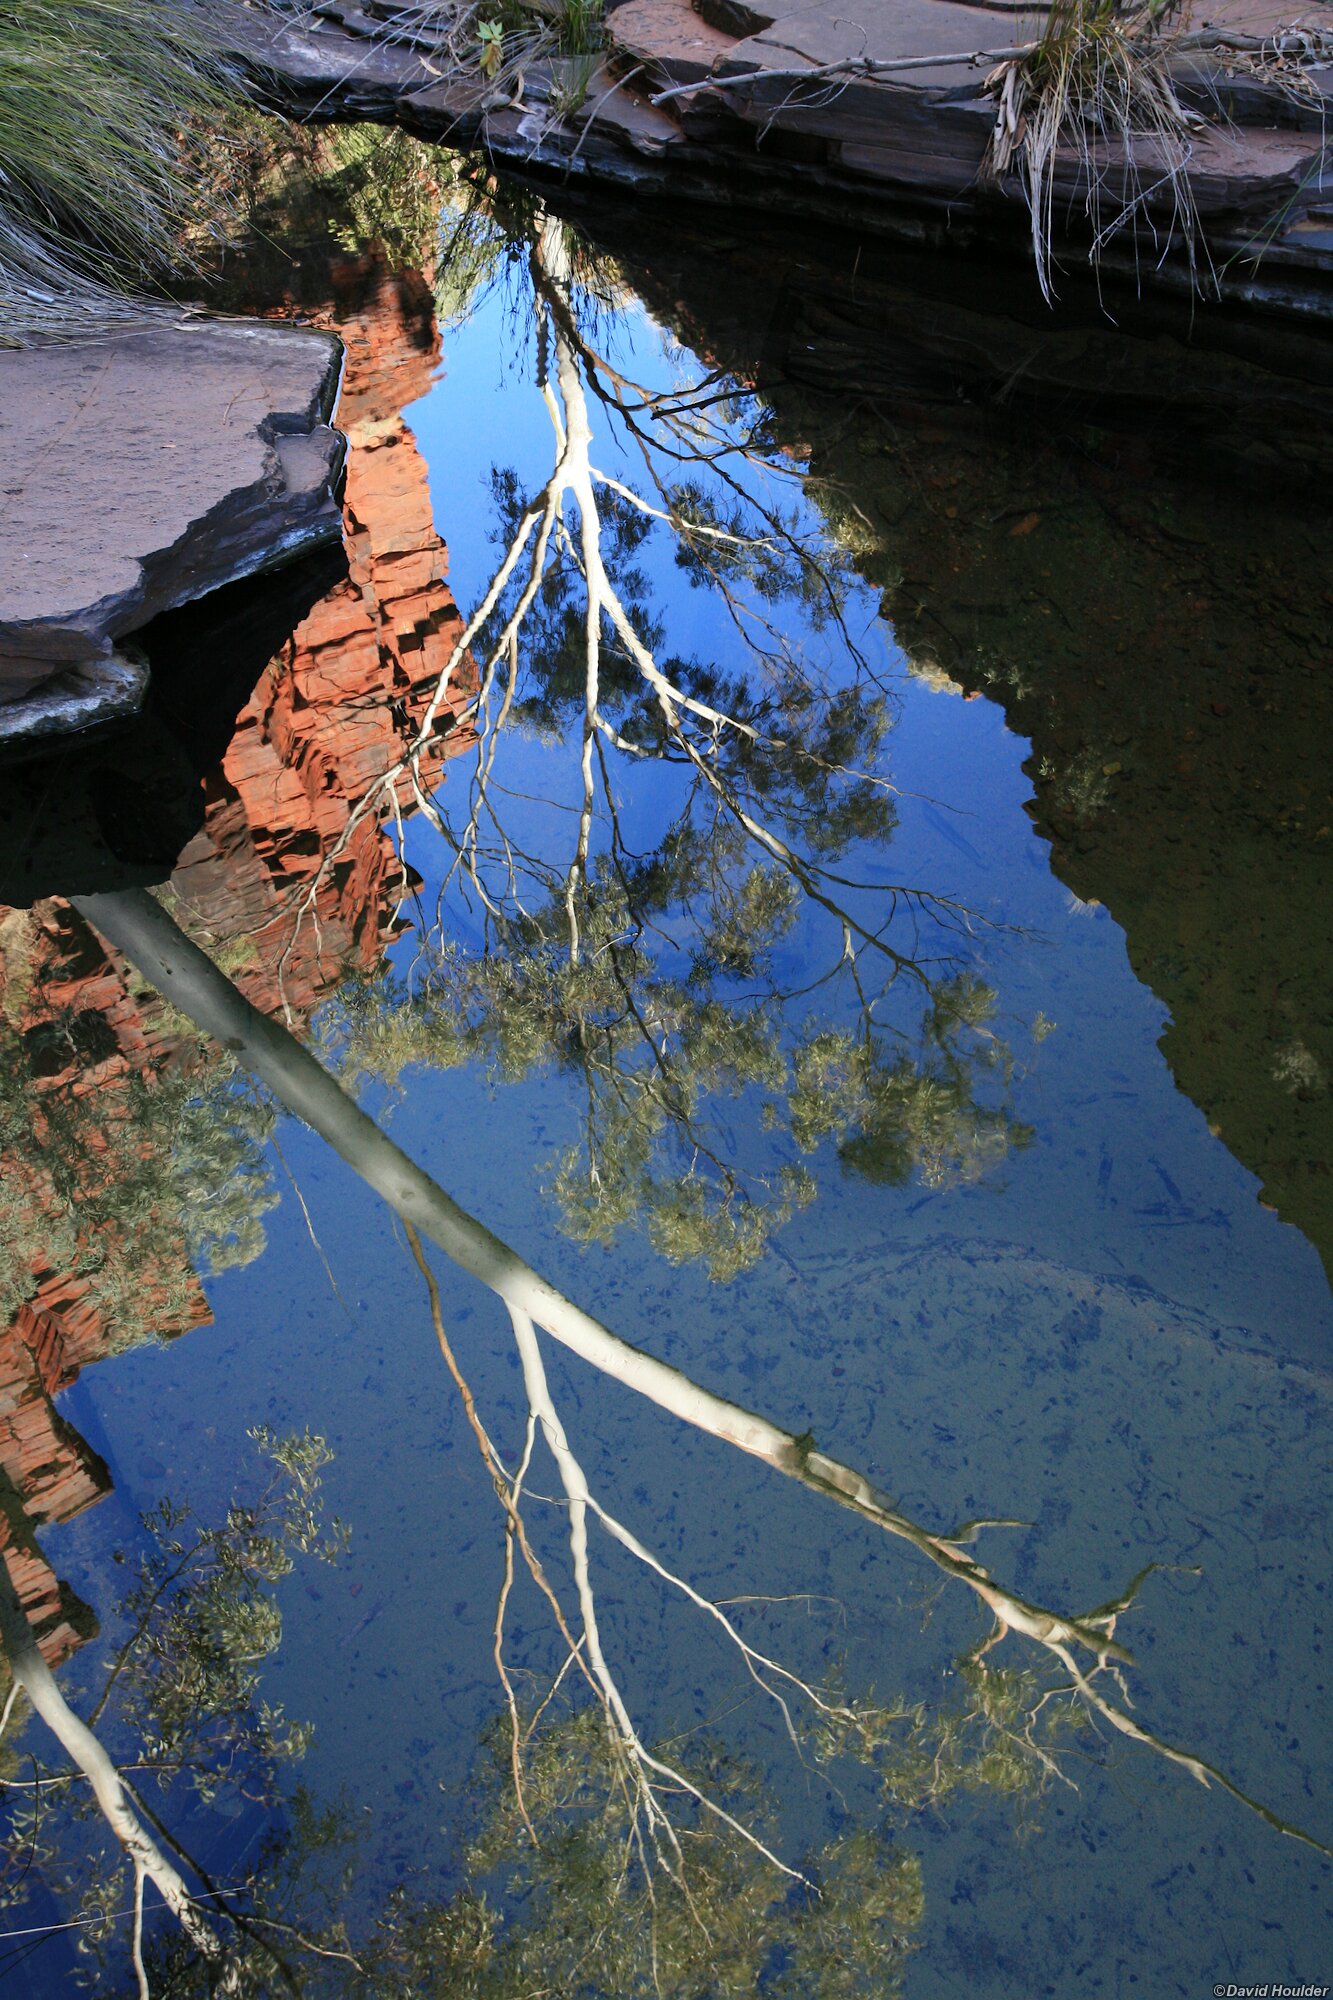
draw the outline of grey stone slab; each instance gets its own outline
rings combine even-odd
[[[772,19],[738,46],[737,56],[755,44],[775,64],[778,55],[799,57],[819,65],[861,55],[879,61],[984,47],[1000,34],[1005,41],[1030,38],[1021,15],[992,23],[987,21],[987,10],[958,4],[954,0],[836,0],[775,0],[762,11]],[[1039,32],[1045,10],[1033,8],[1027,22],[1032,34]]]
[[[948,0],[855,0],[855,5],[826,7],[804,0],[779,10],[775,0],[773,24],[735,43],[727,63],[728,69],[753,67],[770,70],[807,66],[812,68],[862,59],[885,63],[999,50],[1034,39],[1040,32],[1044,14],[1038,11],[994,17],[985,11]],[[906,90],[938,97],[978,95],[983,85],[986,65],[965,68],[945,62],[941,66],[910,70],[860,86],[866,90]]]
[[[719,68],[734,49],[737,37],[709,24],[697,12],[680,4],[680,0],[627,0],[608,18],[606,34],[621,65],[635,67],[653,89],[665,83],[691,83]]]
[[[1325,149],[1318,135],[1299,130],[1211,127],[1194,137],[1188,169],[1189,187],[1201,222],[1260,231],[1316,182]],[[1146,141],[1135,147],[1135,162],[1141,186],[1158,191],[1146,199],[1149,212],[1169,215],[1175,202],[1159,152]],[[1088,178],[1086,163],[1070,149],[1061,148],[1055,159],[1056,196],[1083,203]],[[1122,155],[1103,141],[1089,148],[1092,164],[1114,194],[1123,177]]]
[[[157,614],[341,532],[335,489],[343,442],[329,426],[340,368],[341,348],[331,335],[266,323],[197,320],[152,323],[102,340],[0,352],[0,706],[19,700],[54,672],[109,667],[118,641]]]
[[[573,122],[581,128],[590,126],[602,138],[610,138],[636,152],[649,156],[660,156],[679,135],[679,128],[664,110],[657,109],[625,79],[603,66],[592,77],[583,106],[573,114]]]

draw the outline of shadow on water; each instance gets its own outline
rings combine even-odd
[[[204,779],[217,768],[260,676],[306,614],[348,571],[344,551],[322,549],[257,582],[249,578],[158,618],[137,637],[137,648],[149,664],[151,677],[143,712],[133,719],[43,750],[5,756],[0,820],[0,902],[23,907],[43,897],[163,881],[204,821]]]

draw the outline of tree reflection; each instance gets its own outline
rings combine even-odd
[[[182,1936],[137,1953],[139,1993],[323,1991],[488,1996],[892,1993],[921,1908],[919,1873],[899,1844],[902,1815],[980,1787],[1022,1797],[1068,1778],[1068,1750],[1118,1736],[1242,1802],[1278,1832],[1311,1839],[1138,1717],[1122,1628],[1155,1564],[1107,1602],[1083,1611],[1025,1599],[978,1557],[984,1519],[942,1528],[896,1502],[833,1448],[728,1401],[599,1322],[558,1291],[409,1160],[280,1022],[263,1017],[146,896],[83,898],[78,905],[166,997],[322,1135],[404,1221],[440,1347],[494,1494],[499,1587],[492,1641],[503,1709],[488,1745],[475,1834],[448,1892],[395,1892],[353,1937],[338,1915],[339,1826],[298,1799],[283,1813],[275,1774],[299,1738],[262,1709],[251,1665],[273,1632],[259,1595],[163,1621],[166,1571],[150,1567],[138,1583],[136,1636],[92,1722],[107,1732],[121,1702],[121,1766],[157,1757],[174,1785],[251,1785],[280,1810],[264,1863],[224,1899],[155,1822],[148,1856],[114,1825],[141,1884],[177,1872]],[[675,395],[653,395],[601,355],[578,314],[566,244],[539,217],[527,243],[555,468],[535,495],[500,477],[501,558],[404,754],[363,798],[292,913],[313,922],[319,881],[337,869],[358,817],[398,810],[405,788],[447,846],[444,892],[408,975],[357,989],[335,1028],[338,1057],[350,1073],[399,1076],[410,1063],[490,1059],[504,1076],[559,1063],[584,1086],[583,1130],[556,1177],[565,1222],[585,1238],[640,1221],[667,1256],[704,1256],[718,1277],[743,1268],[806,1189],[800,1156],[834,1145],[848,1168],[877,1180],[974,1178],[1020,1137],[1002,1100],[1010,1066],[990,989],[950,961],[970,916],[919,887],[859,881],[848,854],[892,831],[892,789],[876,763],[892,714],[862,660],[831,689],[795,651],[777,610],[791,597],[850,641],[832,559],[799,546],[790,518],[738,480],[762,455],[716,422],[732,391],[718,375]],[[662,1410],[846,1510],[845,1535],[886,1536],[987,1617],[943,1708],[802,1674],[741,1606],[710,1598],[688,1547],[666,1561],[647,1526],[608,1505],[546,1371],[551,1339]],[[789,1848],[762,1783],[724,1745],[659,1740],[631,1702],[599,1561],[607,1541],[711,1631],[799,1755],[875,1775],[873,1823],[809,1856]],[[505,1440],[474,1395],[421,1240],[427,1237],[503,1303],[524,1387],[519,1435]],[[667,525],[689,579],[715,590],[747,650],[744,674],[669,657],[652,606],[648,538]],[[496,761],[516,725],[574,732],[578,786],[566,840],[549,849],[521,836]],[[649,761],[677,766],[683,782],[674,824],[644,846],[620,807],[614,773]],[[648,496],[594,468],[590,411],[600,402],[643,447]],[[742,1096],[769,1128],[773,1159],[736,1162],[719,1142],[711,1100]],[[427,755],[454,730],[461,691],[476,743],[467,784],[429,790]],[[515,1592],[538,1595],[550,1622],[539,1658],[514,1657]],[[480,913],[484,950],[450,945],[448,891]],[[803,1018],[809,996],[846,983],[848,1025]],[[659,453],[706,467],[731,492],[662,469]],[[72,1773],[52,1773],[51,1799],[80,1797]],[[13,1623],[5,1628],[15,1671],[28,1654]],[[167,1512],[168,1568],[186,1546]],[[173,1669],[205,1657],[203,1678]]]
[[[1071,1725],[1115,1732],[1244,1804],[1275,1830],[1329,1851],[1241,1790],[1219,1769],[1158,1735],[1132,1712],[1128,1678],[1134,1663],[1117,1632],[1156,1563],[1105,1604],[1078,1614],[1028,1600],[1001,1582],[972,1552],[981,1531],[1009,1524],[974,1520],[940,1533],[893,1503],[855,1468],[759,1414],[734,1405],[601,1325],[553,1288],[403,1155],[289,1031],[256,1011],[151,896],[132,892],[79,900],[81,908],[185,1014],[233,1051],[398,1210],[427,1289],[434,1328],[501,1509],[504,1554],[493,1647],[508,1712],[498,1743],[508,1788],[497,1832],[476,1847],[480,1874],[508,1856],[521,1913],[507,1928],[478,1880],[430,1911],[394,1905],[363,1948],[334,1923],[318,1933],[290,1913],[304,1864],[299,1849],[274,1869],[285,1899],[275,1913],[263,1879],[222,1900],[177,1839],[128,1791],[122,1767],[137,1758],[179,1783],[199,1759],[204,1794],[225,1782],[270,1787],[278,1760],[301,1741],[262,1703],[251,1666],[277,1635],[261,1586],[285,1568],[291,1547],[328,1552],[310,1493],[321,1455],[311,1440],[278,1457],[293,1494],[275,1529],[266,1511],[233,1506],[220,1533],[196,1532],[169,1506],[154,1523],[161,1553],[145,1566],[125,1608],[133,1626],[91,1716],[95,1728],[122,1702],[135,1745],[121,1765],[56,1691],[11,1586],[0,1592],[0,1630],[13,1672],[72,1759],[133,1868],[133,1951],[140,1995],[152,1993],[141,1937],[144,1883],[154,1883],[182,1928],[163,1991],[384,1990],[385,1967],[408,1968],[417,1990],[514,1996],[566,1990],[551,1979],[584,1977],[589,1992],[801,1991],[892,1991],[903,1931],[920,1907],[913,1867],[874,1831],[842,1840],[808,1866],[781,1853],[755,1788],[728,1763],[651,1741],[632,1711],[601,1623],[594,1540],[598,1530],[719,1633],[799,1751],[868,1764],[896,1806],[919,1806],[966,1785],[1032,1790],[1063,1776],[1063,1738]],[[678,1418],[749,1453],[898,1542],[988,1608],[994,1623],[963,1664],[961,1701],[944,1715],[809,1680],[748,1635],[739,1607],[710,1599],[691,1578],[688,1549],[670,1565],[596,1493],[550,1389],[539,1329]],[[521,1367],[527,1406],[522,1445],[512,1460],[499,1450],[452,1346],[418,1228],[504,1301]],[[506,1648],[506,1613],[521,1561],[547,1602],[566,1657],[536,1706],[521,1699]],[[568,1541],[559,1575],[544,1560],[526,1522],[533,1508],[553,1506]],[[539,1442],[549,1455],[560,1493],[543,1497],[535,1470]],[[719,1959],[731,1986],[699,1983]],[[1005,1640],[1014,1660],[1001,1670],[989,1656]],[[55,1788],[73,1796],[77,1780],[65,1772]]]
[[[78,1924],[101,1991],[118,1990],[127,1946],[140,1996],[417,1993],[504,2000],[543,1995],[892,1995],[923,1911],[919,1864],[900,1844],[902,1811],[880,1812],[870,1826],[839,1835],[791,1869],[773,1854],[776,1805],[755,1769],[707,1735],[673,1747],[674,1796],[667,1849],[656,1844],[602,1705],[572,1696],[565,1674],[487,1733],[474,1783],[469,1828],[448,1893],[430,1893],[418,1882],[358,1899],[373,1912],[350,1923],[341,1905],[368,1863],[345,1807],[323,1808],[282,1776],[303,1755],[309,1733],[261,1697],[261,1668],[281,1635],[273,1589],[299,1556],[336,1559],[346,1532],[323,1521],[319,1478],[329,1456],[320,1439],[251,1433],[271,1476],[212,1525],[170,1500],[143,1519],[148,1542],[113,1619],[119,1637],[83,1724],[37,1661],[0,1565],[0,1628],[15,1680],[3,1721],[13,1734],[20,1687],[56,1735],[70,1762],[10,1761],[0,1778],[11,1798],[5,1849],[15,1871],[5,1901],[16,1904],[33,1860],[83,1891]],[[1006,1765],[976,1711],[868,1704],[827,1708],[820,1731],[801,1745],[823,1761],[853,1753],[881,1776],[885,1804],[913,1808],[972,1787],[1030,1788],[1043,1775],[1032,1759]],[[244,1800],[269,1815],[257,1858],[215,1880],[180,1830],[192,1798],[227,1812]],[[156,1889],[180,1930],[161,1932],[144,1887]],[[423,1857],[422,1876],[438,1877],[436,1857]]]
[[[728,1829],[692,1817],[680,1830],[689,1850],[672,1873],[646,1874],[635,1855],[635,1829],[596,1709],[558,1707],[529,1742],[524,1814],[516,1809],[506,1744],[494,1739],[480,1776],[480,1824],[466,1854],[470,1886],[444,1910],[410,1915],[383,1940],[383,1963],[409,1990],[476,2000],[523,2000],[540,1995],[749,1996],[761,1991],[788,2000],[894,1994],[923,1908],[916,1858],[898,1848],[889,1826],[846,1834],[811,1856],[796,1889]],[[763,1789],[755,1775],[719,1744],[699,1743],[691,1751],[692,1781],[752,1825],[764,1817]],[[482,1889],[495,1882],[516,1917],[509,1922]]]
[[[256,1494],[236,1498],[219,1523],[203,1523],[180,1501],[162,1501],[143,1521],[147,1543],[112,1620],[118,1637],[83,1723],[59,1692],[24,1632],[23,1615],[0,1567],[0,1632],[14,1679],[2,1722],[13,1735],[20,1689],[54,1732],[69,1762],[10,1761],[0,1779],[11,1797],[5,1851],[14,1871],[4,1900],[13,1906],[34,1860],[82,1892],[78,1924],[104,1991],[119,1983],[125,1928],[140,1995],[413,1992],[510,2000],[542,1994],[841,1994],[892,1993],[922,1907],[919,1869],[889,1819],[834,1840],[793,1870],[768,1845],[775,1807],[757,1773],[719,1742],[700,1738],[664,1757],[639,1749],[674,1780],[673,1815],[646,1824],[603,1705],[570,1699],[563,1672],[540,1701],[510,1702],[510,1722],[491,1730],[480,1764],[459,1884],[444,1898],[399,1887],[351,1934],[338,1900],[365,1862],[343,1810],[323,1810],[282,1776],[303,1755],[310,1733],[261,1697],[261,1670],[282,1632],[273,1589],[298,1557],[337,1558],[347,1531],[324,1522],[319,1479],[329,1455],[320,1439],[251,1434],[271,1473]],[[823,1760],[851,1749],[871,1763],[895,1740],[884,1797],[912,1806],[962,1787],[1006,1782],[987,1739],[968,1736],[969,1716],[839,1705],[807,1747]],[[257,1860],[217,1883],[179,1830],[193,1799],[229,1812],[240,1799],[265,1808],[270,1824]],[[145,1918],[145,1885],[157,1890],[181,1931],[163,1935]]]
[[[773,1230],[815,1195],[803,1158],[831,1140],[847,1168],[877,1181],[903,1182],[916,1172],[932,1187],[978,1179],[1028,1137],[1002,1101],[1012,1070],[1011,1053],[990,1024],[997,1004],[992,990],[966,974],[934,980],[914,1038],[878,1027],[868,998],[855,1028],[828,1027],[815,1015],[791,1020],[792,974],[782,975],[774,957],[800,897],[785,869],[745,862],[741,841],[721,828],[713,842],[674,834],[635,876],[609,862],[593,862],[574,902],[582,950],[571,958],[564,897],[508,924],[509,949],[477,956],[449,945],[418,954],[411,975],[343,990],[331,1035],[349,1072],[396,1079],[413,1063],[447,1066],[484,1061],[505,1081],[551,1066],[576,1074],[581,1137],[558,1158],[551,1188],[565,1228],[579,1240],[610,1242],[624,1226],[642,1226],[657,1250],[673,1260],[702,1257],[714,1278],[727,1279],[758,1261]],[[742,1161],[719,1132],[716,1100],[746,1095],[769,1141],[755,1140]],[[710,908],[685,914],[665,900],[703,880]],[[686,930],[691,955],[684,961],[661,926],[674,921]]]
[[[520,1817],[523,1812],[523,1727],[504,1653],[505,1610],[520,1557],[552,1610],[568,1656],[558,1679],[578,1675],[602,1714],[604,1733],[630,1813],[632,1856],[646,1873],[680,1874],[686,1848],[675,1814],[682,1799],[750,1847],[759,1861],[796,1881],[801,1873],[642,1735],[602,1637],[590,1530],[599,1529],[720,1634],[799,1744],[798,1708],[839,1742],[872,1750],[894,1738],[892,1713],[858,1705],[802,1676],[747,1638],[739,1621],[697,1589],[685,1558],[671,1567],[595,1492],[549,1388],[539,1330],[677,1419],[755,1456],[811,1493],[836,1501],[987,1607],[994,1623],[969,1656],[969,1685],[983,1691],[975,1712],[1007,1749],[1046,1777],[1061,1773],[1050,1732],[1072,1708],[1096,1728],[1121,1735],[1206,1785],[1216,1784],[1275,1829],[1326,1852],[1321,1843],[1246,1794],[1220,1769],[1157,1734],[1134,1714],[1127,1677],[1134,1663],[1117,1630],[1159,1564],[1149,1564],[1108,1602],[1079,1613],[1032,1601],[1002,1583],[972,1552],[981,1531],[1010,1523],[973,1519],[943,1533],[903,1510],[854,1467],[760,1414],[732,1403],[604,1326],[548,1282],[400,1151],[291,1032],[256,1011],[151,897],[131,892],[78,899],[88,918],[190,1017],[229,1047],[397,1210],[427,1284],[437,1339],[464,1404],[505,1521],[505,1562],[495,1629],[495,1656],[508,1699],[512,1772]],[[496,1446],[452,1348],[419,1236],[428,1237],[504,1302],[521,1368],[528,1408],[523,1443],[512,1465]],[[556,1584],[536,1554],[523,1514],[533,1500],[532,1465],[539,1437],[555,1469],[568,1540],[568,1580]],[[992,1651],[1007,1640],[1018,1678],[993,1682]]]
[[[6,1884],[5,1902],[15,1900],[35,1859],[83,1895],[78,1927],[86,1949],[96,1950],[125,1913],[132,1918],[130,1949],[141,1997],[149,1992],[143,1954],[146,1888],[151,1884],[205,1970],[210,1991],[236,1995],[248,1990],[230,1931],[258,1940],[264,1924],[244,1901],[221,1893],[163,1818],[190,1791],[208,1803],[225,1794],[275,1806],[280,1765],[303,1754],[309,1734],[258,1696],[258,1666],[277,1646],[282,1626],[271,1591],[298,1553],[330,1558],[343,1543],[338,1523],[326,1532],[319,1498],[320,1472],[329,1455],[321,1440],[307,1436],[278,1439],[259,1429],[251,1434],[272,1470],[259,1495],[233,1504],[220,1524],[199,1524],[186,1507],[164,1501],[142,1522],[152,1544],[117,1611],[125,1635],[111,1657],[86,1721],[71,1707],[42,1658],[7,1570],[0,1562],[0,1635],[10,1679],[2,1726],[10,1726],[20,1691],[57,1741],[68,1762],[52,1767],[29,1755],[30,1774],[4,1779],[12,1795],[5,1845],[16,1878]]]
[[[397,1078],[409,1063],[486,1060],[507,1080],[547,1065],[575,1074],[581,1135],[556,1164],[553,1189],[566,1228],[586,1242],[639,1223],[662,1254],[703,1259],[723,1279],[755,1263],[774,1229],[814,1193],[804,1156],[832,1140],[846,1166],[876,1180],[975,1181],[1029,1136],[1006,1107],[1013,1065],[991,989],[956,966],[973,914],[920,885],[872,880],[897,814],[883,760],[893,708],[849,629],[847,560],[772,492],[790,472],[770,463],[734,385],[715,373],[672,393],[640,384],[603,353],[571,240],[538,210],[512,216],[535,311],[538,386],[551,428],[552,473],[530,494],[511,469],[494,473],[499,560],[449,658],[416,739],[352,814],[376,811],[402,782],[447,848],[440,890],[409,973],[343,993],[341,1058],[351,1072]],[[721,606],[736,665],[672,656],[650,573],[664,540],[678,567]],[[576,764],[576,796],[536,835],[504,783],[504,749],[519,728],[565,741]],[[446,703],[475,685],[458,727],[476,729],[467,785],[427,789],[421,762],[439,743]],[[622,790],[640,769],[666,766],[677,780],[659,831],[628,825]],[[721,1133],[717,1102],[745,1098],[771,1136],[739,1161]],[[644,468],[643,494],[595,464],[594,414]],[[458,943],[460,904],[480,919],[481,950]],[[294,909],[293,939],[312,911],[317,880]],[[832,668],[812,642],[823,633],[835,648]]]

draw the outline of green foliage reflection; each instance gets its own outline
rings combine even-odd
[[[496,214],[477,188],[471,211],[525,244],[535,313],[537,382],[553,428],[554,472],[537,493],[507,466],[492,469],[496,569],[444,678],[476,675],[474,768],[416,803],[448,850],[438,907],[408,974],[346,992],[325,1044],[351,1074],[399,1080],[412,1065],[484,1062],[506,1082],[548,1069],[571,1077],[580,1135],[553,1163],[551,1185],[563,1225],[577,1240],[607,1242],[635,1226],[670,1260],[699,1259],[723,1281],[755,1264],[773,1233],[815,1192],[806,1157],[831,1141],[848,1169],[880,1182],[974,1183],[1027,1137],[1006,1106],[1014,1066],[998,1031],[994,991],[950,963],[968,916],[927,890],[882,882],[882,854],[898,815],[885,763],[894,706],[852,638],[850,569],[835,544],[771,494],[774,470],[753,447],[753,397],[716,376],[666,393],[631,378],[597,348],[597,306],[579,286],[565,233],[536,212]],[[556,759],[540,779],[551,810],[519,821],[502,781],[501,753],[518,728],[564,748],[582,800],[571,807]],[[714,597],[722,620],[702,658],[669,654],[669,615],[656,601],[663,554]],[[592,463],[594,409],[648,470],[648,498]],[[460,946],[453,885],[485,912],[481,948]],[[923,918],[950,934],[941,953],[922,949]],[[725,1103],[749,1129],[733,1143]]]
[[[569,959],[563,902],[514,926],[509,950],[476,956],[452,946],[415,965],[412,975],[343,989],[338,1006],[339,1059],[354,1074],[398,1081],[415,1065],[449,1067],[482,1060],[505,1082],[551,1068],[579,1079],[580,1138],[556,1160],[551,1185],[563,1225],[578,1241],[610,1243],[626,1227],[640,1227],[671,1261],[700,1258],[723,1281],[756,1263],[773,1231],[815,1195],[805,1158],[832,1140],[845,1166],[869,1179],[902,1183],[916,1173],[931,1187],[977,1180],[1028,1137],[1002,1104],[984,1100],[1007,1085],[1012,1060],[991,1026],[995,995],[970,977],[937,985],[914,1047],[868,1024],[860,1035],[795,1018],[773,960],[795,915],[796,891],[784,872],[712,853],[713,883],[683,925],[689,956],[663,943],[663,920],[680,914],[685,878],[698,875],[697,843],[682,838],[655,859],[654,893],[638,900],[614,866],[596,865],[577,904],[582,953]],[[747,1101],[756,1132],[742,1159],[718,1127],[725,1099]],[[738,996],[737,978],[760,990]]]
[[[384,1966],[397,1974],[396,1992],[474,2000],[536,2000],[543,1995],[625,1996],[625,2000],[746,2000],[759,1993],[780,2000],[865,2000],[894,1995],[924,1909],[919,1865],[884,1826],[844,1833],[813,1855],[796,1885],[770,1867],[742,1840],[698,1811],[679,1823],[682,1855],[668,1863],[650,1853],[629,1811],[600,1711],[587,1707],[561,1714],[529,1744],[523,1793],[538,1844],[534,1847],[509,1783],[508,1733],[497,1728],[480,1772],[480,1827],[466,1854],[470,1885],[444,1909],[402,1918],[383,1938]],[[720,1745],[697,1746],[690,1763],[693,1780],[749,1825],[763,1825],[772,1808],[755,1773]]]
[[[269,1472],[256,1493],[234,1501],[219,1523],[200,1522],[189,1507],[166,1499],[141,1519],[146,1538],[112,1622],[113,1646],[86,1721],[112,1759],[128,1796],[168,1851],[212,1893],[212,1884],[164,1820],[188,1815],[192,1801],[237,1810],[237,1801],[282,1810],[281,1770],[304,1755],[311,1732],[260,1696],[262,1663],[276,1650],[283,1626],[273,1590],[299,1556],[332,1561],[347,1541],[341,1523],[324,1521],[320,1477],[331,1456],[322,1439],[303,1434],[280,1438],[261,1427],[249,1434]],[[82,1769],[41,1759],[28,1749],[25,1776],[5,1780],[9,1808],[2,1847],[8,1864],[0,1902],[16,1905],[34,1862],[82,1896],[82,1946],[96,1957],[118,1939],[129,1890],[128,1872]]]

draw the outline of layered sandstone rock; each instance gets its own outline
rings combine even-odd
[[[391,772],[452,655],[462,622],[447,586],[447,551],[434,528],[426,467],[400,413],[400,404],[426,393],[438,357],[438,340],[426,285],[350,261],[339,272],[344,288],[364,295],[338,320],[348,357],[339,418],[350,443],[343,518],[351,574],[314,608],[263,674],[211,788],[205,827],[184,851],[171,882],[186,916],[211,936],[252,940],[252,960],[236,969],[237,982],[260,1009],[306,1009],[350,967],[368,968],[398,926],[397,907],[409,884],[380,823],[393,808],[410,814],[415,804],[410,772],[401,769],[384,788],[375,809],[358,816],[357,804]],[[442,730],[467,699],[468,671],[460,661],[456,691],[439,718]],[[459,735],[422,756],[422,778],[431,781],[445,753],[464,746]]]
[[[4,1036],[3,1059],[12,1072],[26,1071],[29,1142],[2,1157],[6,1263],[27,1265],[29,1292],[0,1335],[0,1543],[46,1658],[56,1664],[93,1631],[92,1614],[59,1582],[35,1538],[37,1526],[71,1519],[110,1490],[109,1473],[100,1458],[56,1411],[53,1400],[86,1366],[132,1338],[107,1288],[132,1268],[136,1319],[166,1337],[208,1321],[208,1309],[178,1222],[164,1215],[141,1216],[123,1230],[104,1221],[77,1269],[69,1268],[68,1202],[105,1196],[119,1170],[117,1140],[133,1155],[133,1095],[144,1084],[151,1089],[185,1052],[161,1005],[144,1003],[123,966],[109,959],[81,921],[64,904],[50,903],[0,919],[0,1022]]]

